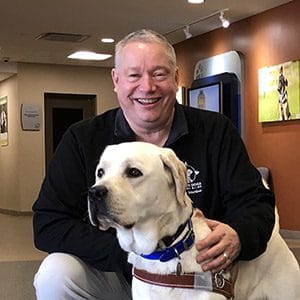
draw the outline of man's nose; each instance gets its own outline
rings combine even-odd
[[[153,77],[147,74],[147,75],[142,76],[141,78],[139,87],[140,91],[147,92],[151,92],[155,91],[156,87],[155,81]]]

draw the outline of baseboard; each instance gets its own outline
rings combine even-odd
[[[283,238],[286,239],[292,239],[299,240],[300,242],[300,231],[296,231],[290,230],[280,229],[280,233]]]
[[[32,216],[33,214],[33,212],[31,211],[19,211],[7,209],[0,208],[0,214],[3,214],[13,216]]]

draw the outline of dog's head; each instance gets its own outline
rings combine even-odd
[[[186,166],[179,160],[171,149],[161,148],[148,143],[138,142],[132,142],[108,146],[103,153],[96,169],[96,180],[94,185],[89,189],[88,198],[89,215],[91,222],[102,230],[112,227],[116,228],[121,246],[121,239],[131,231],[134,235],[131,239],[136,239],[138,234],[148,235],[149,240],[153,240],[152,248],[156,246],[158,238],[165,234],[172,234],[171,230],[177,230],[176,224],[170,224],[176,219],[181,219],[191,212],[191,202],[186,193]],[[122,246],[128,251],[133,250],[127,245]],[[130,243],[127,238],[126,244]]]

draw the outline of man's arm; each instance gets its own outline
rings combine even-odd
[[[226,267],[235,259],[247,260],[254,259],[265,251],[269,239],[271,235],[274,224],[274,194],[263,186],[259,172],[251,163],[244,145],[234,127],[229,122],[222,133],[220,133],[223,137],[219,146],[221,150],[215,152],[217,157],[213,157],[218,162],[218,168],[220,187],[220,199],[225,211],[224,218],[221,222],[209,220],[208,223],[213,232],[204,240],[197,244],[197,248],[200,252],[196,260],[200,263],[208,259],[213,259],[206,267],[211,270],[218,271]],[[203,250],[209,247],[208,251]]]
[[[92,265],[103,271],[122,271],[126,266],[126,254],[120,248],[113,231],[104,232],[90,225],[87,216],[87,192],[88,186],[86,160],[84,153],[76,136],[70,129],[65,135],[54,156],[44,181],[38,198],[33,206],[34,216],[33,220],[34,236],[35,245],[39,249],[50,253],[55,252],[63,252],[75,255]]]

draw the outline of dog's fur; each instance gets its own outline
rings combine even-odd
[[[167,262],[142,258],[141,254],[149,254],[156,250],[157,246],[164,237],[174,235],[178,227],[188,219],[192,213],[192,203],[186,192],[186,167],[176,156],[172,150],[140,142],[132,142],[107,147],[102,155],[96,171],[96,182],[89,192],[89,213],[91,222],[102,231],[114,226],[121,247],[129,253],[129,261],[134,266],[152,273],[163,274],[174,273],[179,259],[175,258]],[[276,211],[276,223],[266,252],[257,258],[248,262],[241,260],[238,264],[239,271],[235,286],[235,299],[241,300],[262,299],[280,300],[285,299],[293,300],[300,299],[300,275],[299,266],[295,258],[279,234],[278,216]],[[223,295],[198,289],[174,288],[151,285],[134,278],[132,287],[133,299],[199,299],[226,299]],[[195,257],[197,252],[194,246],[189,250],[182,253],[180,261],[183,272],[202,272],[201,266],[196,263]],[[192,219],[196,240],[202,240],[210,231],[204,218],[194,214]]]

